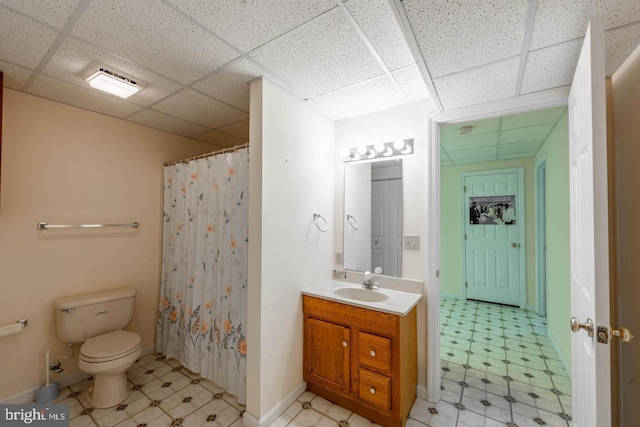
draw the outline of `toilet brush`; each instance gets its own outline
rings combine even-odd
[[[59,393],[59,388],[57,382],[50,382],[49,373],[49,349],[47,346],[45,353],[45,366],[46,384],[39,387],[36,391],[36,403],[39,404],[49,403],[58,397]]]

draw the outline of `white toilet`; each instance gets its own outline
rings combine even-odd
[[[107,408],[117,405],[126,400],[129,394],[126,372],[142,354],[141,338],[138,334],[121,330],[132,320],[136,290],[130,287],[107,291],[61,298],[55,301],[57,333],[61,340],[67,343],[85,343],[80,347],[79,368],[94,377],[94,383],[87,391],[87,400],[94,408]]]

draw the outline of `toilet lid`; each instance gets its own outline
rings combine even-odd
[[[141,338],[138,334],[125,331],[119,330],[88,339],[82,346],[80,350],[81,354],[84,358],[97,359],[113,359],[125,355],[140,346],[141,342]]]

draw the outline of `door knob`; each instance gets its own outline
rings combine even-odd
[[[513,242],[512,244],[511,242],[511,247],[515,248],[520,247],[520,244]]]
[[[347,341],[343,341],[342,344],[343,347],[347,347],[348,345]]]
[[[620,338],[623,343],[629,343],[634,337],[630,330],[629,329],[625,327],[621,327],[621,328],[617,330],[612,328],[612,336],[615,336]]]
[[[581,323],[574,317],[572,317],[570,322],[572,331],[577,333],[580,329],[584,329],[588,334],[592,338],[594,334],[594,329],[593,322],[591,318],[588,318],[586,322],[585,323]]]

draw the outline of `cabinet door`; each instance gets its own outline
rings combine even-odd
[[[305,366],[306,380],[336,390],[348,393],[350,384],[350,329],[342,326],[316,319],[308,318],[305,323]]]

